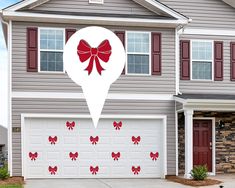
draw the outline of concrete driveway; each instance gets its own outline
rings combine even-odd
[[[170,182],[165,180],[157,179],[54,179],[46,180],[42,179],[36,180],[27,180],[25,185],[24,188],[77,188],[184,188],[189,186],[184,186],[179,184]]]
[[[170,182],[166,180],[160,179],[37,179],[33,180],[27,180],[25,185],[24,188],[49,188],[47,187],[56,188],[190,188],[192,186],[186,186],[176,183]],[[223,182],[221,185],[222,185],[226,188],[235,188],[235,175],[219,175],[221,176],[209,177],[219,180]],[[217,185],[213,185],[215,186],[211,186],[203,187],[204,188],[218,188],[221,186]]]

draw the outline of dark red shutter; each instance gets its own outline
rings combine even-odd
[[[152,33],[152,75],[161,75],[161,33]]]
[[[124,49],[125,47],[125,31],[115,31],[115,33],[121,41],[123,43]],[[125,66],[122,72],[123,76],[125,73]]]
[[[27,28],[27,71],[30,72],[37,72],[38,70],[38,29],[36,28]]]
[[[215,41],[214,44],[214,80],[217,81],[222,81],[223,79],[223,42],[219,41]]]
[[[230,46],[231,50],[230,49],[231,63],[231,81],[235,81],[235,42],[231,42]]]
[[[66,43],[72,35],[78,30],[75,29],[66,29]]]
[[[181,65],[180,63],[181,69],[181,80],[190,80],[190,40],[181,40],[180,43],[180,57]]]

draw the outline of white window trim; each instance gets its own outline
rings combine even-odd
[[[190,80],[193,81],[201,81],[206,82],[210,81],[208,82],[214,81],[214,41],[212,40],[201,40],[193,39],[195,40],[190,40],[190,58],[191,56],[190,61]],[[200,61],[198,60],[193,60],[192,55],[193,51],[192,53],[192,43],[195,42],[210,42],[212,45],[212,58],[211,63],[212,61],[212,67],[211,65],[212,70],[211,71],[212,75],[211,79],[193,79],[193,61]],[[211,61],[209,60],[199,60],[202,61]]]
[[[151,36],[151,32],[141,31],[126,31],[125,34],[125,41],[126,57],[125,71],[125,75],[138,76],[151,76],[152,72],[151,59],[151,41],[152,43]],[[134,54],[149,55],[149,73],[147,74],[130,73],[128,73],[128,53],[129,55],[128,48],[128,33],[142,33],[149,34],[149,53],[142,53],[132,52],[129,54]]]
[[[89,0],[89,3],[92,4],[104,4],[104,0],[101,0],[101,2],[94,0]]]
[[[65,28],[61,28],[47,27],[38,27],[38,72],[40,73],[55,74],[64,74],[65,72],[64,65],[64,61],[63,64],[63,71],[41,71],[41,67],[40,54],[41,51],[54,52],[62,52],[62,54],[64,50],[55,50],[45,49],[41,49],[40,44],[40,34],[42,29],[53,30],[59,30],[63,31],[63,35],[64,47],[65,45]]]

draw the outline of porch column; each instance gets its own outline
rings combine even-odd
[[[190,173],[193,168],[193,111],[192,109],[188,109],[184,111],[185,119],[185,174],[185,178],[191,178],[191,177]]]

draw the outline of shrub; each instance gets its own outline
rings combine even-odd
[[[9,178],[9,174],[8,169],[6,164],[5,166],[0,168],[0,179],[3,180]]]
[[[208,177],[207,176],[208,171],[206,166],[195,166],[191,172],[191,176],[192,176],[194,180],[203,180]]]

